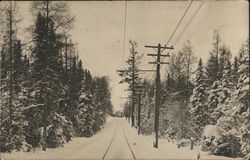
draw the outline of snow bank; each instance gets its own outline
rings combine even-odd
[[[159,148],[157,149],[153,147],[153,142],[155,138],[153,135],[149,136],[141,135],[137,135],[137,131],[135,128],[131,128],[129,123],[127,123],[125,119],[124,120],[124,127],[125,133],[132,148],[132,149],[135,153],[135,155],[137,159],[170,159],[197,159],[197,154],[200,153],[200,156],[201,160],[203,159],[212,160],[232,160],[232,159],[236,160],[238,158],[232,158],[220,156],[211,155],[210,153],[201,151],[199,146],[195,146],[193,150],[190,149],[190,146],[182,147],[180,147],[179,150],[176,142],[172,142],[166,139],[159,139]],[[218,131],[215,127],[211,125],[212,126],[207,126],[207,135],[218,135]],[[238,160],[240,160],[239,157]]]
[[[206,137],[213,137],[211,136],[218,137],[220,135],[219,132],[218,128],[216,127],[218,126],[212,125],[208,125],[206,126],[205,126],[204,130],[204,134],[202,134]]]

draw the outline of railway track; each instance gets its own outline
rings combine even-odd
[[[104,160],[105,159],[107,155],[110,150],[110,148],[114,140],[115,134],[117,130],[117,123],[115,129],[115,130],[112,137],[110,142],[103,156],[102,155],[102,160]],[[133,159],[136,159],[135,155],[130,145],[125,133],[123,123],[122,124],[122,131],[127,144],[129,148],[131,155],[132,153]]]
[[[132,153],[134,159],[136,159],[135,155],[129,143],[124,130],[124,126],[122,124],[123,133],[129,148],[131,153]]]
[[[117,123],[116,126],[111,140],[109,145],[104,154],[102,158],[102,160],[104,160],[107,154],[114,139],[115,134],[117,129]]]

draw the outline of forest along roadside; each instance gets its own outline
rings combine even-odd
[[[1,158],[8,159],[101,159],[109,145],[116,127],[117,123],[117,118],[112,117],[108,117],[107,122],[103,127],[103,129],[98,132],[92,137],[88,138],[82,137],[73,138],[69,143],[64,144],[64,147],[49,149],[48,148],[46,152],[39,149],[35,150],[37,151],[29,152],[19,152],[3,153],[1,154]]]

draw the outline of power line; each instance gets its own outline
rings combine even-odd
[[[127,17],[127,1],[125,0],[125,4],[124,13],[125,11],[124,16],[124,27],[123,42],[123,50],[122,63],[122,67],[124,70],[124,59],[125,51],[126,37],[126,27],[127,19],[126,21]],[[124,91],[124,87],[122,84],[122,88]]]
[[[209,16],[215,11],[218,6],[215,4],[215,6],[213,2],[210,2],[210,3],[207,9],[208,11],[206,15],[205,15],[201,18],[199,18],[203,20],[199,23],[200,24],[206,21]],[[209,2],[208,0],[207,4]]]
[[[180,25],[186,14],[190,8],[193,2],[193,0],[191,0],[191,2],[189,4],[182,17],[178,23],[176,27],[172,33],[166,44],[167,46],[169,42],[177,30]],[[145,78],[148,79],[150,77],[151,73],[151,71],[148,76],[148,77]],[[154,64],[151,70],[153,69],[155,65]]]
[[[187,12],[191,6],[193,2],[193,0],[191,0],[191,2],[189,4],[182,17],[178,23],[176,27],[172,33],[166,44],[167,46],[169,42],[177,30],[179,26],[184,18]],[[147,80],[150,76],[151,72],[150,72],[147,78],[146,78]],[[155,64],[153,65],[151,71],[155,66]]]
[[[171,35],[166,44],[167,46],[169,42],[177,30],[185,16],[191,6],[193,2],[193,0],[191,0],[190,4],[189,5],[185,11],[182,17],[174,30]]]
[[[123,37],[124,35],[123,39],[124,37],[123,42],[123,57],[122,61],[123,65],[123,70],[124,68],[124,59],[125,49],[125,45],[126,41],[125,43],[126,39],[126,23],[127,19],[126,21],[127,17],[127,1],[125,0],[125,11],[124,15],[125,13],[124,18],[124,33]]]
[[[174,45],[175,46],[182,36],[186,30],[192,22],[195,17],[205,2],[205,0],[203,0],[203,1],[192,17],[191,19],[187,24],[184,29],[175,42]]]

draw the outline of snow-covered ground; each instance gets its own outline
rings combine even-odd
[[[133,159],[133,156],[126,141],[125,135],[129,143],[136,158],[137,159],[196,159],[197,153],[197,147],[191,150],[187,147],[182,148],[178,149],[176,144],[170,143],[165,139],[159,139],[159,148],[157,149],[153,148],[153,136],[138,136],[135,128],[131,128],[129,124],[123,119],[119,118],[114,118],[110,117],[107,122],[103,129],[94,136],[90,138],[75,138],[69,143],[65,144],[65,146],[60,148],[49,149],[45,152],[41,150],[34,151],[29,153],[20,152],[8,153],[2,153],[1,158],[6,160],[9,159],[75,159],[102,159],[105,153],[105,159]],[[225,157],[210,155],[204,152],[201,152],[201,160],[206,159],[220,160],[225,159],[234,159]],[[109,146],[107,154],[106,151]]]
[[[131,128],[130,126],[126,125],[124,125],[129,142],[133,145],[130,145],[135,153],[136,158],[141,159],[186,159],[190,159],[194,160],[197,159],[197,154],[200,151],[200,154],[200,160],[230,160],[234,159],[235,160],[239,160],[242,158],[231,158],[220,156],[218,156],[212,155],[206,152],[202,152],[199,147],[194,147],[193,151],[188,147],[182,147],[178,149],[176,143],[172,143],[165,139],[159,139],[159,145],[158,149],[154,148],[153,145],[154,137],[152,136],[141,136],[143,135],[138,136],[135,128]]]

